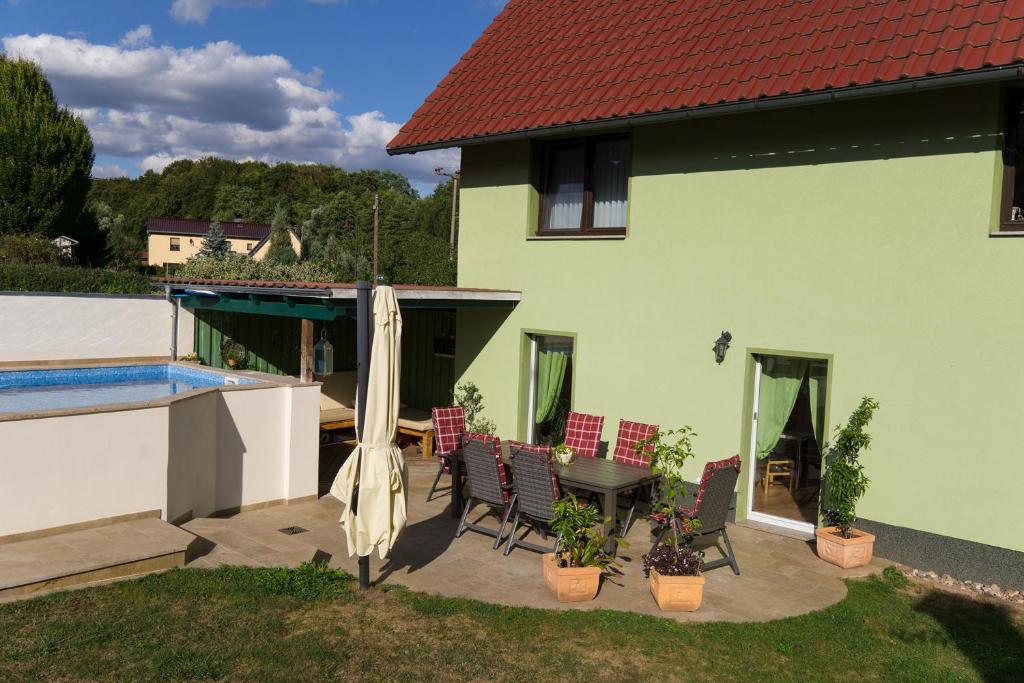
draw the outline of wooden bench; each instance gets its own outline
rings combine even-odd
[[[412,408],[402,408],[399,413],[398,428],[398,433],[419,439],[422,452],[424,458],[430,458],[433,454],[434,431],[430,412]],[[355,424],[355,411],[350,408],[333,408],[320,411],[320,430],[325,432],[329,431],[354,428]]]

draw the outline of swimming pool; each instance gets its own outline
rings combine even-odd
[[[172,364],[148,364],[141,365],[0,371],[0,414],[42,411],[150,401],[206,387],[259,383],[255,380]]]

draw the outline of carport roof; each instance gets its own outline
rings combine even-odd
[[[330,319],[353,316],[357,289],[355,283],[298,282],[274,281],[206,279],[180,277],[162,277],[153,279],[154,286],[168,290],[171,295],[181,298],[185,307],[234,312],[317,319]],[[521,300],[521,292],[510,290],[411,285],[392,285],[402,308],[512,308]]]

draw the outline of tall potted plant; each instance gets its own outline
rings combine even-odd
[[[692,442],[696,434],[689,426],[675,430],[655,432],[650,438],[637,444],[637,453],[645,451],[649,454],[652,472],[661,476],[651,517],[663,529],[667,526],[666,540],[653,546],[650,552],[642,556],[644,570],[648,577],[652,594],[661,609],[667,611],[696,611],[701,605],[705,578],[703,574],[703,552],[694,552],[690,545],[694,534],[699,530],[699,520],[683,519],[679,517],[678,498],[688,494],[683,476],[683,467],[686,461],[694,456]]]
[[[606,537],[599,531],[599,513],[595,506],[582,503],[570,492],[567,498],[553,503],[554,518],[550,528],[561,537],[557,553],[547,553],[542,556],[543,571],[547,587],[559,602],[575,602],[592,600],[598,593],[602,573],[616,563],[611,555],[605,551]]]
[[[816,530],[816,543],[817,553],[821,559],[843,568],[849,568],[866,565],[872,559],[875,536],[852,527],[856,519],[856,504],[868,489],[870,482],[859,459],[859,454],[870,446],[871,437],[865,430],[880,404],[872,398],[865,397],[846,423],[837,427],[833,444],[826,446],[826,469],[823,494],[823,519],[828,526]]]

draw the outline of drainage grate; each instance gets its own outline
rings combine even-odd
[[[288,535],[294,535],[304,533],[309,530],[296,526],[291,526],[277,530],[281,533]]]

